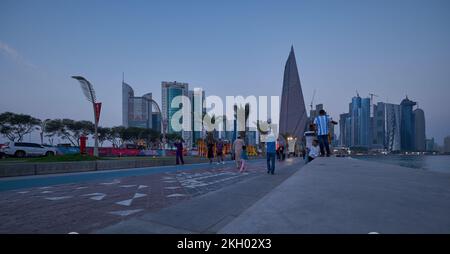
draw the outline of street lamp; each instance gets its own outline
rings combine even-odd
[[[80,85],[85,96],[88,101],[92,103],[93,107],[94,114],[95,132],[95,144],[93,154],[96,157],[98,157],[98,130],[97,132],[99,119],[100,116],[101,104],[96,102],[96,98],[95,91],[91,83],[83,77],[81,76],[73,76],[71,77],[79,81]]]

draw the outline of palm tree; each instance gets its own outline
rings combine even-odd
[[[244,129],[244,131],[239,131],[239,136],[245,140],[246,138],[246,134],[248,127],[248,120],[250,112],[250,104],[248,103],[247,102],[244,106],[244,108],[242,105],[236,106],[238,105],[234,105],[234,117],[235,121],[239,122],[241,128],[237,128],[241,130]],[[238,117],[242,115],[243,113],[244,115],[244,123],[241,122],[243,121],[237,121]],[[235,124],[235,131],[236,133],[237,124]],[[241,125],[243,124],[244,126]]]

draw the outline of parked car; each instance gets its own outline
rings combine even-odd
[[[43,146],[39,144],[35,143],[15,142],[10,142],[6,144],[1,148],[0,152],[3,153],[8,156],[13,156],[21,158],[23,157],[30,156],[51,156],[56,155],[56,149],[53,147]]]

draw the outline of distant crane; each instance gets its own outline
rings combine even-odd
[[[313,94],[312,99],[310,104],[311,112],[313,109],[313,102],[315,97],[316,91],[316,90],[315,88]]]

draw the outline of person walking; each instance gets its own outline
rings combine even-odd
[[[330,152],[329,144],[328,140],[329,130],[329,124],[331,123],[335,125],[338,123],[334,121],[327,115],[326,114],[325,109],[324,111],[323,109],[319,111],[319,116],[315,117],[314,123],[316,127],[318,140],[319,140],[319,144],[321,153],[321,156],[325,156],[325,149],[326,151],[326,156],[329,157],[331,153]]]
[[[219,163],[225,164],[223,157],[223,147],[224,145],[222,139],[219,139],[219,140],[216,145],[216,153],[218,161],[217,164],[221,164]]]
[[[280,142],[279,137],[276,141],[276,157],[279,162],[280,160]]]
[[[275,166],[276,146],[276,142],[275,137],[273,133],[271,133],[267,136],[266,143],[266,147],[267,167],[267,173],[272,175],[274,174]]]
[[[246,147],[245,145],[242,146],[241,157],[241,162],[240,173],[243,173],[244,171],[247,167],[246,163],[248,159],[248,157]]]
[[[182,166],[183,164],[184,166],[183,151],[183,145],[181,140],[179,139],[178,138],[174,144],[174,145],[176,148],[176,164],[179,165],[181,161]]]
[[[207,145],[207,156],[209,160],[210,164],[212,164],[214,156],[214,142],[211,140],[210,140]]]
[[[236,163],[236,166],[238,169],[242,166],[240,165],[242,149],[244,145],[244,142],[240,135],[238,137],[234,142],[233,144],[234,148],[234,155]]]

